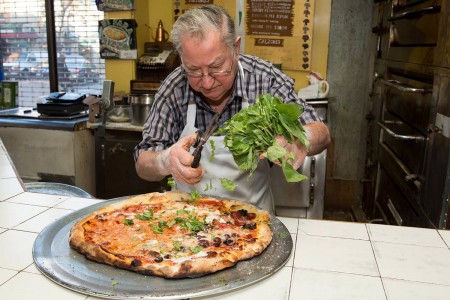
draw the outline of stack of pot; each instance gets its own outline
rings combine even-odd
[[[147,116],[154,101],[154,94],[130,94],[129,97],[129,102],[131,106],[131,110],[132,114],[131,119],[131,125],[141,126],[145,123]]]

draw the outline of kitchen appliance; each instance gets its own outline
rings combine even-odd
[[[114,89],[115,83],[110,80],[104,80],[103,85],[102,96],[94,95],[90,95],[83,100],[84,104],[86,104],[89,108],[89,122],[94,123],[98,122],[100,120],[102,124],[102,129],[104,129],[104,124],[108,118],[108,114],[114,109]]]
[[[171,42],[161,41],[163,42],[147,42],[144,46],[144,54],[139,58],[136,69],[136,80],[130,80],[130,97],[129,101],[132,106],[132,123],[139,126],[143,125],[145,121],[146,115],[153,102],[153,97],[159,88],[162,81],[176,68],[180,65],[180,59],[178,54],[173,49]]]
[[[77,115],[87,110],[88,106],[82,102],[86,97],[86,95],[74,93],[54,92],[56,93],[52,93],[46,97],[46,103],[37,103],[37,109],[38,113],[48,116],[64,116]]]
[[[367,182],[376,182],[365,190],[364,208],[369,217],[387,224],[424,227],[447,228],[450,220],[448,206],[450,182],[448,176],[450,169],[450,104],[450,54],[448,50],[450,45],[449,25],[450,1],[433,0],[395,0],[378,3],[381,22],[374,31],[378,34],[379,43],[375,68],[373,97],[374,109],[373,115],[368,115],[369,120],[374,119],[373,126],[377,126],[370,151],[373,155],[367,157],[366,162],[377,167],[366,166],[366,170],[373,170],[367,174]]]
[[[172,43],[168,42],[148,42],[144,44],[144,54],[139,57],[136,69],[136,77],[138,81],[146,81],[156,83],[161,83],[174,69],[180,65],[180,59],[178,54],[174,51]]]

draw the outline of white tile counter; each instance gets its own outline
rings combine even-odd
[[[371,300],[450,299],[450,231],[390,226],[383,225],[339,222],[305,219],[280,218],[292,234],[295,248],[287,264],[272,276],[247,287],[213,297],[206,297],[200,299],[283,299],[322,300],[326,299],[361,300]],[[3,145],[0,140],[0,294],[2,299],[66,299],[97,299],[67,289],[46,278],[33,264],[32,249],[35,238],[44,227],[53,221],[78,209],[88,206],[101,200],[48,195],[25,192]]]

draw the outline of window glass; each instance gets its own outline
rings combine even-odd
[[[0,48],[3,61],[4,80],[14,80],[19,82],[19,96],[15,103],[21,106],[34,106],[50,92],[46,23],[45,0],[0,0]],[[94,0],[54,0],[55,31],[56,37],[57,68],[59,91],[66,92],[101,94],[102,90],[102,83],[105,77],[104,60],[100,58],[99,52],[98,29],[98,21],[103,18],[103,12],[98,11]]]

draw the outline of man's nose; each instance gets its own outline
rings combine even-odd
[[[214,84],[215,78],[207,74],[208,75],[203,75],[202,80],[202,84],[203,88],[208,89],[212,88],[213,84]]]

